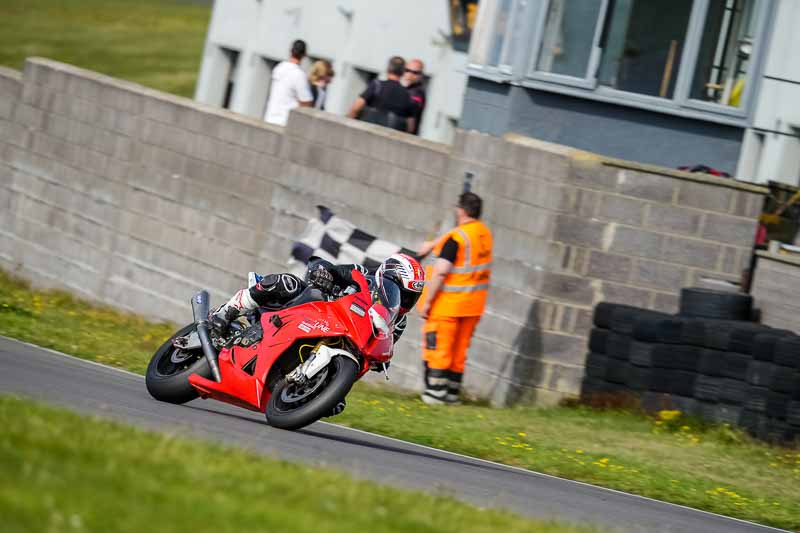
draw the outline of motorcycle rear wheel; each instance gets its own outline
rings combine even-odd
[[[181,350],[173,346],[173,340],[179,337],[187,335],[195,329],[195,324],[190,324],[179,330],[160,346],[154,354],[148,366],[146,373],[146,387],[151,396],[157,400],[175,404],[182,404],[195,399],[200,395],[188,381],[188,377],[194,373],[211,380],[212,373],[201,348],[188,351]]]
[[[337,356],[307,384],[305,389],[301,389],[283,379],[273,389],[265,411],[267,422],[273,427],[290,430],[299,429],[312,423],[329,414],[334,408],[349,392],[357,377],[358,367],[354,361],[344,356]]]

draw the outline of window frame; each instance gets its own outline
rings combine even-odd
[[[595,30],[592,40],[591,49],[584,77],[578,77],[553,73],[537,70],[537,66],[544,39],[547,17],[552,0],[541,0],[539,4],[539,11],[537,15],[536,26],[534,34],[534,45],[531,51],[531,56],[527,70],[526,77],[538,80],[588,89],[597,89],[597,74],[601,58],[601,49],[598,45],[603,32],[610,0],[602,0],[598,14],[598,19],[595,23]]]
[[[690,93],[692,83],[702,42],[702,36],[711,0],[695,0],[696,4],[702,5],[703,9],[697,16],[697,33],[693,48],[693,55],[688,58],[687,69],[691,74],[685,82],[682,105],[688,108],[706,112],[719,113],[744,119],[750,116],[752,104],[764,62],[767,39],[766,32],[774,10],[774,0],[761,0],[754,8],[758,23],[756,27],[756,37],[753,42],[753,49],[751,61],[752,72],[748,72],[748,76],[754,83],[747,83],[741,98],[741,106],[735,107],[691,98]]]
[[[475,39],[476,32],[473,30],[467,55],[468,60],[467,65],[468,70],[481,72],[482,77],[499,82],[509,82],[515,70],[515,61],[514,54],[520,52],[519,39],[524,32],[522,28],[527,10],[527,4],[532,0],[510,0],[509,18],[512,22],[507,30],[500,53],[500,58],[497,65],[491,65],[473,62],[474,47],[485,44]],[[475,27],[483,23],[489,9],[490,3],[503,0],[480,0],[478,4],[478,12]],[[491,30],[487,33],[491,39],[495,34],[496,12],[491,22]]]
[[[736,126],[746,126],[754,113],[754,106],[759,89],[770,37],[767,33],[772,24],[776,9],[776,0],[757,0],[754,16],[758,17],[752,55],[747,77],[754,82],[746,84],[739,108],[692,98],[690,93],[701,45],[706,20],[711,0],[694,0],[692,6],[672,97],[666,98],[625,91],[601,85],[596,80],[602,58],[602,49],[598,45],[608,20],[610,0],[603,0],[594,33],[592,50],[586,74],[583,78],[537,71],[536,67],[543,42],[548,11],[552,0],[514,0],[511,13],[514,18],[527,17],[527,23],[512,24],[513,30],[506,38],[501,56],[506,56],[511,42],[517,49],[511,51],[511,65],[494,66],[482,65],[469,61],[467,67],[468,74],[501,83],[510,83],[525,87],[676,115]],[[481,0],[480,5],[484,9],[493,0]],[[527,48],[524,43],[533,43]]]

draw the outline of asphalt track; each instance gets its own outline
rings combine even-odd
[[[453,496],[482,507],[502,507],[530,517],[599,525],[627,531],[707,532],[781,531],[775,529],[688,508],[433,449],[327,423],[317,423],[295,433],[269,428],[262,415],[216,402],[199,400],[180,406],[157,402],[147,394],[142,376],[68,356],[0,336],[0,394],[13,393],[93,415],[125,421],[140,427],[214,440],[254,450],[269,456],[332,467],[349,472],[355,476],[401,487],[419,489]]]

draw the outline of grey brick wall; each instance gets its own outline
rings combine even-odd
[[[800,333],[800,302],[797,297],[800,292],[800,259],[788,255],[759,251],[751,291],[754,298],[754,306],[760,309],[762,322],[772,327],[792,330]]]
[[[65,287],[82,296],[154,317],[186,322],[190,317],[187,299],[198,288],[207,287],[218,302],[240,287],[248,270],[267,272],[285,269],[291,244],[322,202],[365,229],[410,247],[452,226],[451,207],[468,171],[474,175],[473,189],[485,198],[485,219],[495,234],[495,261],[488,308],[470,348],[466,385],[469,391],[500,405],[516,402],[552,403],[578,392],[592,307],[601,300],[626,302],[656,309],[674,310],[679,288],[705,276],[736,277],[746,263],[763,192],[762,188],[606,158],[514,135],[501,138],[459,130],[452,146],[433,143],[386,129],[310,110],[293,112],[285,129],[53,61],[30,59],[23,75],[0,68],[0,265],[41,285]],[[419,386],[420,320],[414,317],[393,363],[393,381],[407,387]]]

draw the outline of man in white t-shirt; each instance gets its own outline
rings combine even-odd
[[[272,82],[264,120],[269,123],[285,126],[288,120],[290,110],[299,107],[312,107],[313,100],[307,76],[300,66],[300,62],[306,54],[306,43],[302,40],[297,40],[292,44],[291,58],[278,64],[272,71]]]

